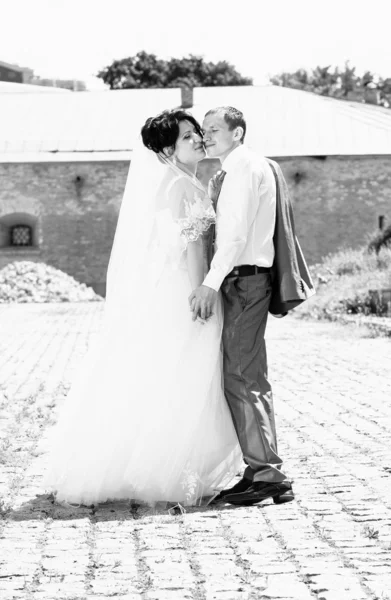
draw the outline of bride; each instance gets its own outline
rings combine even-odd
[[[200,125],[190,114],[176,108],[148,119],[141,130],[142,140],[132,159],[109,264],[107,280],[107,293],[102,329],[83,362],[50,436],[50,448],[44,486],[56,493],[56,500],[87,504],[119,499],[135,499],[151,504],[162,501],[193,505],[204,503],[233,479],[243,461],[222,387],[221,335],[223,322],[220,297],[210,319],[193,321],[188,302],[189,295],[203,280],[207,269],[204,235],[215,220],[215,212],[203,186],[196,176],[197,163],[205,157]]]

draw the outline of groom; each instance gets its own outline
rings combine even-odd
[[[246,125],[242,112],[232,107],[221,107],[208,111],[203,122],[204,142],[209,157],[219,158],[222,164],[222,171],[215,181],[221,190],[215,190],[217,197],[216,250],[208,273],[201,286],[194,290],[189,298],[194,320],[199,316],[206,320],[212,313],[218,290],[221,289],[224,305],[223,349],[224,353],[224,389],[246,465],[243,478],[233,487],[222,491],[214,501],[227,502],[236,505],[251,505],[272,497],[276,504],[292,501],[294,497],[291,484],[282,470],[282,460],[278,454],[272,393],[267,374],[267,358],[264,338],[272,290],[271,268],[276,254],[273,239],[276,222],[276,181],[268,161],[249,150],[244,144]]]

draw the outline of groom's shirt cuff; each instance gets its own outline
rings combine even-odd
[[[203,285],[211,288],[215,290],[215,291],[219,291],[219,290],[224,279],[227,273],[221,274],[221,273],[209,271],[203,282]]]

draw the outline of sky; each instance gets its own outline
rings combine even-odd
[[[242,75],[253,77],[255,85],[266,83],[269,75],[299,68],[311,69],[319,65],[343,66],[346,60],[357,67],[358,74],[369,70],[383,77],[391,77],[391,47],[389,34],[391,18],[391,0],[210,0],[137,0],[0,0],[0,18],[2,22],[0,40],[0,60],[32,68],[37,76],[85,80],[89,89],[105,89],[104,85],[96,76],[97,72],[114,60],[134,55],[139,51],[144,50],[165,59],[193,54],[200,55],[209,61],[226,60],[234,65]]]

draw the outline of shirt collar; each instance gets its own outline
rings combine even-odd
[[[243,154],[245,151],[246,153],[246,148],[242,143],[241,145],[237,147],[226,157],[222,163],[222,169],[226,172],[230,169],[232,169]]]

